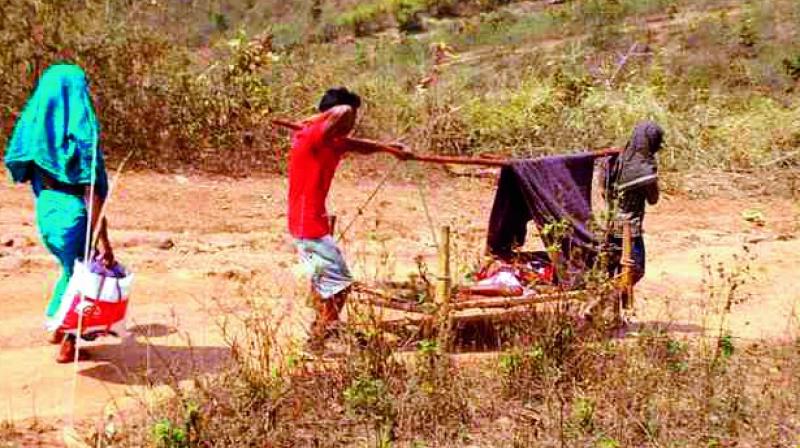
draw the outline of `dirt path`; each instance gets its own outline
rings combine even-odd
[[[53,258],[38,244],[29,191],[24,188],[0,187],[0,338],[0,420],[32,422],[33,417],[55,427],[69,420],[72,408],[70,401],[73,373],[77,372],[76,418],[100,417],[106,405],[141,399],[154,386],[187,379],[194,372],[214,371],[227,355],[217,322],[224,315],[241,308],[244,299],[268,300],[286,308],[299,334],[310,317],[309,310],[289,299],[302,281],[293,273],[294,251],[284,229],[284,180],[276,177],[234,181],[201,177],[137,174],[126,177],[109,212],[117,256],[137,273],[130,317],[131,337],[124,341],[108,338],[90,344],[91,360],[74,366],[54,364],[55,347],[47,344],[41,327],[46,295],[57,274]],[[800,281],[795,271],[800,251],[798,206],[788,200],[772,198],[717,198],[701,200],[669,196],[648,214],[648,274],[639,289],[637,308],[641,321],[663,323],[675,331],[694,333],[704,324],[703,313],[710,307],[701,291],[703,254],[727,263],[748,241],[756,260],[751,263],[755,277],[744,288],[753,296],[735,309],[731,320],[734,336],[750,338],[786,338],[798,327],[791,317],[800,299]],[[432,261],[435,252],[416,183],[395,179],[379,194],[349,235],[343,247],[358,277],[367,279],[389,275],[400,277],[413,269],[413,256],[422,255]],[[493,180],[451,179],[427,174],[424,189],[435,225],[449,223],[459,230],[454,240],[461,265],[476,261],[481,250],[493,193]],[[336,180],[330,201],[343,226],[356,214],[358,205],[368,196],[381,176],[345,171]],[[762,228],[742,220],[741,211],[760,207],[767,222]]]

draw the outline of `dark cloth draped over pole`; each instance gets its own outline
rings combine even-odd
[[[546,157],[537,159],[513,161],[508,167],[502,168],[490,218],[487,243],[491,253],[502,258],[510,257],[514,249],[525,243],[528,222],[533,220],[539,229],[551,223],[564,222],[570,226],[561,242],[561,250],[564,260],[570,260],[579,252],[584,263],[591,262],[599,244],[589,226],[591,218],[591,190],[596,154],[582,153],[574,155]],[[559,242],[544,241],[546,245]]]

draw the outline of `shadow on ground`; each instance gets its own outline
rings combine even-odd
[[[152,324],[136,325],[127,330],[132,334],[137,336],[156,337],[164,337],[176,333],[177,331],[176,327],[162,324],[154,323]]]
[[[213,372],[219,369],[229,357],[230,353],[229,349],[224,347],[180,346],[170,346],[140,343],[131,338],[121,344],[93,346],[87,349],[91,361],[104,363],[78,372],[80,375],[115,384],[140,385],[169,384],[188,379],[198,374]]]

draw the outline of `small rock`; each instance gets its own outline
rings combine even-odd
[[[190,182],[188,178],[184,176],[180,175],[175,175],[175,181],[179,184],[180,184],[184,185],[189,183]]]
[[[742,212],[742,218],[746,221],[754,224],[758,226],[763,226],[766,224],[766,220],[765,216],[763,212],[757,209],[749,209]]]
[[[158,248],[162,250],[167,250],[172,249],[175,245],[174,241],[172,239],[168,238],[159,243]]]
[[[33,241],[26,236],[22,235],[5,235],[0,238],[0,247],[29,247],[33,245]]]
[[[765,236],[757,236],[749,238],[745,241],[749,244],[757,244],[768,240],[769,238]]]

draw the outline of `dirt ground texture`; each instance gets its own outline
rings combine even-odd
[[[292,296],[303,287],[290,237],[285,230],[285,178],[277,176],[235,180],[202,176],[140,173],[125,175],[109,208],[111,235],[117,257],[136,273],[129,318],[130,338],[103,338],[87,345],[91,359],[71,366],[54,363],[56,347],[47,343],[43,327],[43,312],[49,292],[59,272],[54,259],[40,244],[34,222],[32,197],[27,187],[0,185],[0,416],[20,430],[54,434],[64,423],[102,417],[104,410],[127,407],[167,382],[187,380],[194,372],[211,372],[225,362],[227,351],[219,323],[227,315],[243,309],[245,299],[267,300],[282,308],[293,333],[302,334],[311,317],[310,309]],[[658,205],[647,210],[647,275],[637,288],[636,318],[646,325],[659,325],[689,337],[714,324],[706,318],[713,308],[703,290],[703,256],[732,267],[734,257],[750,259],[752,277],[744,287],[748,299],[734,308],[730,321],[733,337],[778,340],[797,337],[796,307],[800,304],[800,278],[796,273],[800,250],[800,207],[795,199],[759,195],[733,195],[720,190],[701,197],[685,192],[666,193]],[[393,174],[348,232],[342,246],[356,276],[365,281],[389,277],[400,278],[415,270],[414,257],[421,254],[434,267],[435,251],[431,227],[449,223],[456,231],[454,242],[459,275],[479,260],[494,191],[494,179],[454,178],[432,168],[413,166],[406,169],[381,162],[371,169],[356,168],[348,161],[335,180],[328,208],[339,217],[339,229],[345,228],[387,171]],[[759,209],[765,218],[761,225],[743,219],[743,211]],[[707,181],[696,177],[690,184],[701,186]]]

